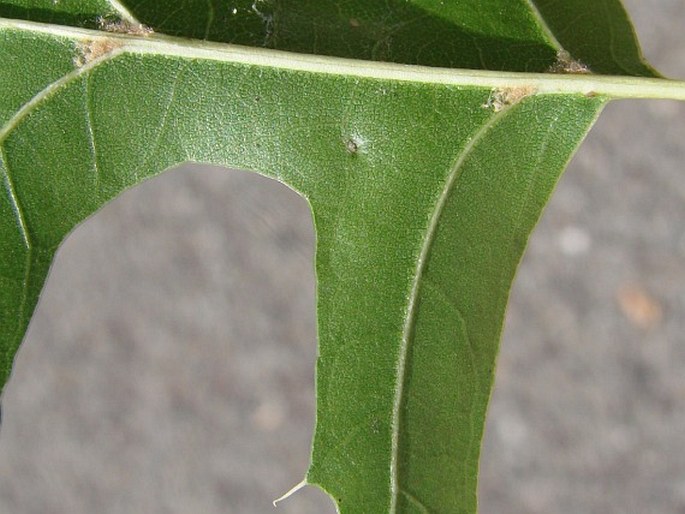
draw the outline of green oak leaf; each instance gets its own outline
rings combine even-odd
[[[0,4],[0,335],[0,383],[5,383],[57,248],[74,227],[122,191],[177,164],[192,161],[253,170],[289,185],[309,201],[315,221],[319,355],[317,365],[317,421],[310,468],[304,482],[320,486],[332,496],[341,512],[476,512],[478,459],[503,318],[510,287],[529,236],[562,171],[605,104],[615,97],[662,97],[685,99],[685,85],[661,79],[643,60],[625,11],[617,0],[523,1],[354,0],[152,1],[3,0]]]

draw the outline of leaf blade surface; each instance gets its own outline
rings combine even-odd
[[[319,357],[317,368],[318,419],[308,480],[328,490],[344,512],[475,512],[477,463],[503,313],[511,282],[528,235],[567,160],[594,121],[606,99],[573,92],[548,94],[476,84],[419,81],[368,62],[369,75],[349,73],[358,64],[322,59],[319,67],[276,66],[271,54],[249,54],[245,61],[230,56],[215,58],[212,48],[162,37],[141,38],[3,24],[0,51],[10,65],[0,73],[0,85],[13,93],[0,100],[5,119],[0,138],[4,192],[0,205],[2,339],[6,377],[57,246],[73,227],[123,190],[178,163],[196,161],[250,169],[285,182],[305,196],[311,204],[317,230]],[[439,10],[434,2],[416,2],[409,7],[394,7],[393,38],[355,39],[353,22],[337,39],[312,22],[312,13],[350,24],[352,12],[319,12],[321,3],[300,2],[278,17],[285,37],[263,40],[265,33],[244,25],[245,43],[300,52],[414,63],[545,71],[559,51],[527,8],[519,12],[531,23],[523,34],[479,34],[487,17],[467,17],[467,10]],[[441,50],[433,34],[480,36],[465,53],[462,44]],[[425,22],[422,47],[406,31],[414,19]],[[171,32],[184,15],[181,9],[158,26]],[[26,63],[38,47],[40,73],[27,72]],[[378,23],[378,6],[364,9],[364,23]],[[0,5],[0,15],[12,14],[21,2]],[[521,54],[512,53],[511,42],[523,40]],[[149,22],[141,5],[132,15]],[[77,23],[88,26],[95,22],[89,13]],[[215,39],[234,37],[223,28]],[[84,51],[102,52],[85,61]],[[204,26],[199,22],[187,24],[190,31]],[[378,40],[389,43],[378,53]]]

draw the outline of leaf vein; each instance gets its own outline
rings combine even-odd
[[[377,416],[377,412],[368,412],[363,416],[361,421],[357,422],[355,426],[347,430],[345,437],[337,440],[336,444],[329,446],[324,453],[319,458],[321,467],[326,468],[326,461],[332,456],[338,453],[347,447],[347,445],[357,437],[360,432],[369,430],[369,421]]]
[[[424,503],[411,493],[405,489],[401,487],[400,491],[404,496],[422,512],[426,514],[430,514],[430,510]]]
[[[5,187],[10,201],[12,210],[16,218],[18,227],[22,237],[25,248],[30,251],[32,247],[32,239],[30,233],[16,189],[10,171],[5,149],[0,139],[0,167],[4,172]]]
[[[559,41],[544,17],[538,8],[535,0],[526,0],[534,16],[538,21],[540,27],[544,33],[548,38],[552,44],[556,47],[558,51],[564,50],[563,45]]]
[[[440,285],[426,278],[423,280],[423,286],[426,286],[433,291],[452,309],[456,316],[461,330],[461,334],[465,341],[468,349],[472,367],[472,373],[475,380],[480,383],[480,378],[476,364],[475,353],[471,339],[469,335],[467,323],[465,318],[456,302],[451,298],[448,295]]]
[[[390,513],[394,514],[397,509],[397,497],[399,477],[398,464],[399,449],[400,413],[404,392],[404,383],[406,379],[406,361],[416,321],[417,309],[417,301],[419,294],[425,266],[437,232],[438,224],[452,189],[462,172],[465,163],[478,143],[485,137],[491,128],[509,112],[511,108],[505,108],[490,117],[475,133],[459,155],[450,170],[444,187],[437,199],[419,255],[412,285],[409,294],[405,319],[396,368],[397,383],[394,397],[392,419],[391,466],[391,498]]]
[[[209,37],[210,31],[215,19],[215,9],[212,0],[206,0],[208,10],[207,21],[204,35],[204,39],[207,40]]]
[[[150,145],[148,150],[140,165],[140,169],[144,173],[150,159],[154,154],[158,148],[161,137],[167,126],[168,120],[168,116],[175,98],[178,83],[182,74],[183,66],[179,65],[173,78],[171,83],[167,101],[162,114],[160,123],[157,124],[158,128],[154,138],[154,142]],[[140,177],[136,176],[136,180]]]
[[[112,7],[120,16],[124,20],[134,24],[138,24],[140,23],[122,3],[118,0],[109,0],[109,2]]]
[[[58,91],[62,87],[77,79],[82,75],[90,71],[97,66],[112,59],[114,57],[122,53],[122,49],[118,48],[113,50],[107,54],[68,73],[46,86],[19,109],[15,113],[0,129],[0,143],[2,143],[7,137],[17,126],[23,120],[36,108]]]
[[[93,168],[95,175],[95,183],[96,189],[100,192],[101,173],[98,161],[98,155],[93,125],[92,107],[90,89],[90,76],[86,77],[84,88],[86,124],[88,135],[88,142],[92,157],[93,163]]]
[[[467,347],[471,364],[471,374],[473,377],[472,385],[474,383],[481,384],[480,374],[476,362],[475,351],[468,330],[465,318],[455,301],[449,297],[440,284],[435,283],[426,277],[422,284],[434,292],[449,306],[453,309],[459,322],[461,335],[465,342]],[[464,472],[462,476],[463,480],[463,490],[467,490],[469,461],[474,450],[478,449],[479,441],[474,440],[476,433],[476,422],[474,418],[474,408],[475,398],[478,391],[474,389],[469,396],[472,400],[469,410],[469,458],[463,459],[463,466]]]

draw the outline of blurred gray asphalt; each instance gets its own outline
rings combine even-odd
[[[307,205],[284,186],[249,173],[192,167],[170,172],[123,195],[76,231],[61,249],[10,382],[3,395],[3,425],[0,434],[0,512],[9,514],[334,513],[323,492],[306,488],[274,510],[269,502],[300,480],[306,470],[314,413],[313,378],[315,354],[313,236]],[[685,175],[685,104],[646,101],[611,103],[572,163],[529,246],[510,304],[481,466],[481,512],[485,514],[588,513],[685,513]],[[633,15],[647,56],[665,75],[685,77],[685,0],[630,0],[625,3]]]

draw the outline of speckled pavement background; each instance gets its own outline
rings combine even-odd
[[[301,479],[306,468],[314,416],[313,378],[315,349],[312,223],[305,203],[282,185],[247,173],[193,167],[168,173],[123,195],[73,233],[61,250],[3,399],[3,425],[0,434],[0,512],[11,514],[95,514],[333,513],[325,494],[308,487],[274,510],[270,502]],[[685,104],[646,101],[611,103],[573,162],[530,244],[512,295],[484,448],[481,482],[482,514],[685,513],[685,137]],[[628,0],[648,57],[665,74],[685,78],[685,0]]]

